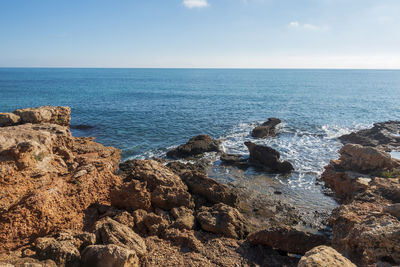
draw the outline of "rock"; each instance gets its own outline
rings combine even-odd
[[[247,159],[241,157],[240,155],[230,154],[223,153],[220,157],[220,161],[221,160],[223,164],[228,165],[235,166],[239,168],[248,168],[249,166],[248,162],[247,164]]]
[[[249,142],[245,142],[245,145],[249,148],[250,156],[249,160],[251,164],[269,169],[269,170],[276,171],[282,173],[288,173],[294,170],[294,169],[291,163],[287,161],[281,162],[280,159],[280,153],[274,149],[269,147],[259,145]]]
[[[109,204],[109,193],[110,189],[121,183],[121,178],[113,174],[117,170],[120,157],[120,150],[95,143],[92,138],[78,138],[72,137],[68,127],[44,123],[46,124],[25,124],[0,128],[0,241],[0,252],[16,248],[38,237],[47,235],[52,232],[57,232],[61,229],[80,229],[84,226],[87,208],[94,203]],[[85,168],[86,173],[79,177],[74,177],[77,171]]]
[[[248,235],[247,239],[250,244],[255,245],[265,245],[277,249],[285,251],[289,253],[300,254],[304,254],[308,251],[317,246],[321,245],[325,245],[329,243],[328,238],[322,235],[305,232],[296,230],[296,229],[285,226],[277,226],[255,232]]]
[[[191,163],[185,163],[178,161],[172,161],[167,164],[168,169],[169,168],[177,174],[180,175],[185,172],[188,171],[197,171],[202,173],[206,173],[207,171],[208,165],[205,163],[197,160],[195,164]]]
[[[65,231],[56,234],[50,237],[39,238],[35,241],[35,245],[37,257],[41,260],[51,259],[59,265],[66,266],[79,266],[80,262],[80,251],[87,246],[95,243],[96,239],[95,235],[91,233],[80,232],[74,231]]]
[[[380,148],[384,150],[389,151],[396,148],[400,146],[400,135],[399,137],[400,129],[400,121],[386,121],[388,122],[375,123],[371,129],[366,129],[344,135],[338,138],[345,144],[350,143],[363,145],[364,146],[368,146]]]
[[[276,126],[281,123],[281,120],[276,118],[269,118],[268,121],[265,122],[260,126],[255,127],[252,131],[252,137],[263,138],[271,136],[275,136],[277,135],[277,131]]]
[[[179,246],[184,248],[188,248],[193,251],[196,252],[200,252],[200,251],[203,246],[200,240],[197,239],[194,232],[192,231],[173,229],[174,228],[170,229],[166,229],[164,232],[162,237],[166,240],[170,240],[169,241],[176,246]]]
[[[172,216],[174,217],[175,221],[171,226],[172,228],[183,229],[192,230],[195,224],[195,218],[193,214],[193,210],[189,209],[185,207],[179,207],[177,208],[173,208],[171,211]]]
[[[151,194],[147,190],[147,182],[141,182],[137,180],[132,180],[120,185],[114,189],[110,193],[111,205],[115,207],[129,211],[133,211],[139,209],[149,210],[151,206]]]
[[[134,250],[127,249],[116,245],[111,244],[109,245],[94,245],[86,247],[82,254],[82,266],[101,267],[105,266],[110,267],[139,267],[139,260]]]
[[[327,266],[338,267],[356,267],[356,265],[336,251],[336,250],[330,247],[324,246],[318,246],[309,251],[303,256],[299,262],[298,267],[323,267]]]
[[[205,174],[194,171],[195,172],[188,171],[181,175],[182,178],[188,187],[191,193],[198,195],[206,199],[212,203],[219,203],[221,202],[231,206],[235,206],[238,201],[238,197],[227,185],[221,184],[212,179],[207,177]]]
[[[174,207],[185,206],[190,208],[194,207],[194,203],[186,185],[183,183],[181,178],[170,169],[157,161],[151,160],[130,160],[119,167],[126,173],[128,180],[133,179],[138,180],[147,184],[147,191],[149,191],[151,195],[151,202],[153,207],[157,207],[168,211]]]
[[[400,264],[400,248],[398,240],[400,240],[400,221],[396,218],[382,212],[385,206],[374,201],[370,203],[366,202],[354,201],[349,204],[342,205],[334,210],[331,217],[331,222],[333,226],[333,236],[332,243],[333,247],[358,265],[363,266],[375,263],[379,261],[385,261],[396,265]]]
[[[210,136],[206,135],[199,135],[192,138],[185,144],[178,146],[178,147],[167,152],[167,157],[176,159],[189,157],[194,156],[208,152],[217,152],[220,150],[219,147],[220,142],[211,138]]]
[[[386,212],[399,219],[400,219],[400,203],[394,203],[396,204],[389,205],[384,208],[384,212]]]
[[[19,116],[12,113],[0,113],[0,127],[3,127],[16,125],[20,123],[20,118]]]
[[[127,248],[135,251],[138,256],[142,256],[146,253],[147,249],[144,240],[129,227],[118,222],[108,217],[106,217],[98,222],[95,227],[96,235],[99,242],[106,245],[109,244],[113,244],[117,245],[121,247]]]
[[[28,257],[22,257],[24,258],[9,256],[9,259],[5,260],[0,260],[0,267],[57,267],[57,265],[54,261],[50,260],[48,260],[40,261],[36,259]]]
[[[227,237],[235,238],[240,239],[244,238],[248,232],[247,226],[247,222],[243,215],[236,209],[222,203],[218,203],[211,207],[202,207],[198,212],[196,217],[202,229],[206,231],[218,234],[221,234]]]
[[[69,107],[43,106],[42,107],[34,108],[17,109],[13,113],[21,117],[21,123],[28,123],[39,124],[48,123],[57,124],[63,126],[68,126],[70,122],[70,116],[71,110]]]
[[[94,126],[83,124],[80,124],[76,125],[70,125],[70,129],[86,130],[89,130],[94,128]]]
[[[397,163],[391,159],[391,156],[385,152],[372,147],[365,147],[360,145],[354,144],[347,144],[341,148],[340,152],[340,164],[339,166],[345,170],[357,171],[363,173],[369,173],[375,171],[389,169],[396,167]]]

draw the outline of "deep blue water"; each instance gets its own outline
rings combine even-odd
[[[273,146],[282,152],[282,157],[291,160],[297,169],[296,174],[285,183],[309,188],[326,163],[336,155],[340,145],[335,138],[343,133],[370,125],[379,121],[400,119],[400,71],[390,70],[263,70],[209,69],[0,69],[0,111],[7,112],[19,108],[46,105],[66,105],[72,107],[72,124],[89,124],[95,127],[87,131],[74,130],[72,134],[95,136],[99,142],[122,149],[124,158],[158,155],[170,147],[185,142],[192,136],[204,133],[224,140],[224,148],[229,152],[247,153],[242,141],[251,139],[248,134],[252,126],[271,117],[278,117],[284,121],[281,137],[271,140],[259,141]]]

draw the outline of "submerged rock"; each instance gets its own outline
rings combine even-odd
[[[341,136],[339,139],[345,144],[349,143],[358,144],[365,146],[369,146],[381,148],[384,150],[391,150],[400,147],[400,121],[386,121],[388,122],[375,123],[372,128],[362,130]]]
[[[265,122],[260,126],[255,127],[252,131],[252,135],[253,137],[262,138],[273,136],[275,136],[277,135],[277,131],[276,126],[281,123],[281,120],[277,118],[269,118],[268,121]]]
[[[332,267],[357,267],[351,261],[343,256],[334,249],[330,247],[326,246],[318,246],[309,251],[303,256],[299,262],[298,267],[323,267],[327,266]]]
[[[220,146],[220,141],[214,139],[207,135],[199,135],[192,138],[185,144],[178,146],[178,147],[167,152],[167,157],[176,159],[189,157],[198,155],[202,154],[206,152],[220,152],[219,144]]]
[[[325,245],[329,244],[329,240],[325,235],[314,234],[297,230],[286,226],[280,227],[274,227],[249,234],[247,238],[250,244],[255,245],[264,245],[290,253],[299,254],[304,254],[308,251],[317,246],[321,245]]]
[[[249,150],[250,154],[249,162],[254,165],[266,168],[270,170],[275,171],[282,173],[288,173],[294,170],[293,166],[290,162],[286,161],[282,162],[280,160],[280,153],[274,149],[269,147],[259,145],[249,142],[245,142],[245,144]]]

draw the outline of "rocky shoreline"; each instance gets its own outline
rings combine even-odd
[[[321,178],[340,203],[330,216],[314,215],[326,223],[316,224],[305,221],[295,207],[265,196],[250,196],[245,189],[219,183],[207,176],[207,165],[197,157],[206,152],[216,152],[223,163],[241,168],[256,167],[268,172],[289,173],[294,167],[287,161],[281,161],[279,153],[271,148],[248,143],[250,158],[226,154],[219,149],[219,141],[205,135],[195,137],[167,153],[171,159],[194,158],[193,164],[167,159],[131,160],[120,163],[121,153],[118,149],[104,146],[87,137],[72,137],[70,130],[70,109],[66,107],[40,107],[17,110],[12,113],[0,113],[0,266],[356,266],[388,266],[400,264],[400,208],[397,203],[400,199],[400,162],[390,157],[387,151],[395,150],[400,143],[397,135],[400,131],[399,122],[378,123],[370,131],[364,130],[341,138],[346,145],[340,151],[340,159],[331,161]],[[279,119],[272,118],[252,132],[254,137],[267,138],[278,134]],[[305,224],[311,224],[312,231],[304,229]],[[333,231],[323,231],[331,226]]]

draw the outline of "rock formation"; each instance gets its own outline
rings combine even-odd
[[[298,267],[323,267],[327,266],[334,267],[356,267],[356,265],[332,248],[323,245],[314,248],[306,253],[299,262]]]
[[[264,138],[277,135],[277,131],[276,126],[281,123],[281,120],[277,118],[268,118],[268,121],[265,122],[260,126],[255,127],[252,131],[252,137],[260,138]]]
[[[175,159],[184,158],[195,156],[202,154],[206,152],[216,152],[220,151],[219,146],[220,142],[211,138],[210,136],[206,135],[199,135],[192,138],[185,144],[179,146],[167,152],[167,157]]]

